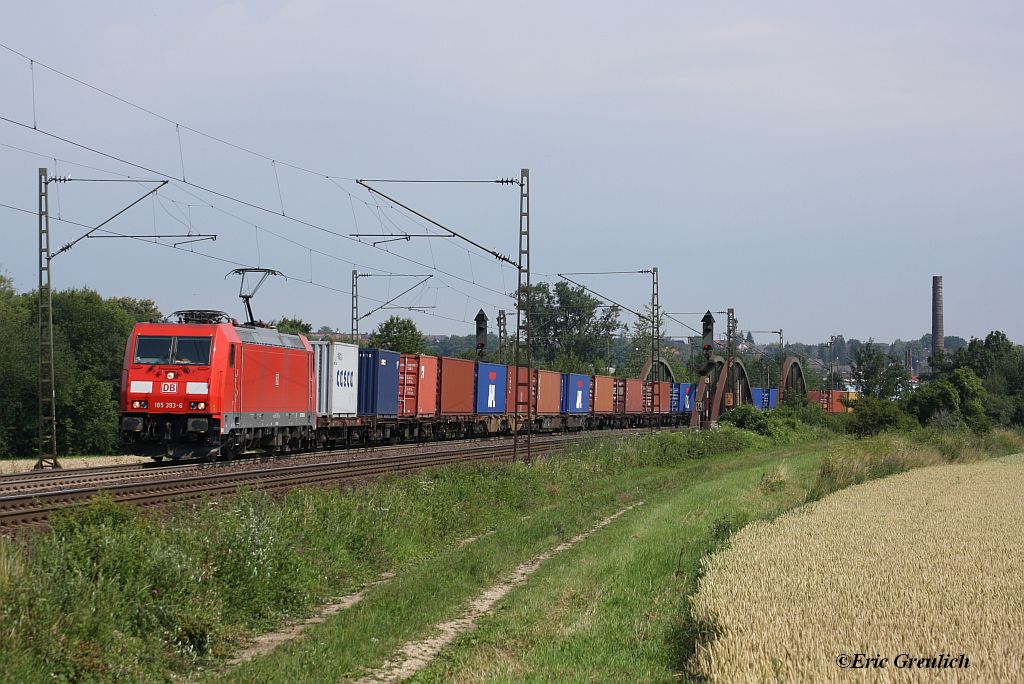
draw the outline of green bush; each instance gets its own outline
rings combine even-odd
[[[888,430],[892,430],[909,432],[917,426],[917,422],[896,403],[891,401],[862,395],[858,400],[853,413],[847,416],[846,428],[849,433],[862,437],[876,435]]]

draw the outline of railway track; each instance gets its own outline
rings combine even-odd
[[[98,487],[132,481],[177,477],[190,472],[207,472],[235,469],[266,469],[278,465],[310,460],[351,460],[391,453],[419,452],[451,450],[453,446],[491,445],[512,442],[510,437],[501,437],[447,442],[377,446],[370,448],[351,448],[312,452],[302,452],[274,457],[241,458],[231,461],[214,461],[192,460],[176,462],[151,462],[44,471],[34,471],[0,476],[0,497],[90,486]],[[550,438],[569,440],[578,438],[573,436],[543,437],[534,437],[535,444]]]
[[[184,503],[230,495],[243,487],[273,492],[282,492],[296,487],[329,485],[395,473],[406,473],[445,465],[486,461],[510,461],[514,455],[511,439],[498,444],[434,445],[431,451],[397,449],[381,455],[380,450],[358,454],[339,452],[348,457],[331,460],[318,459],[298,463],[278,460],[274,462],[249,461],[238,467],[185,465],[144,468],[136,465],[76,470],[69,479],[58,476],[32,478],[38,488],[18,491],[2,490],[5,481],[0,481],[0,533],[31,527],[44,526],[52,512],[85,505],[101,492],[115,501],[150,508],[173,503]],[[591,436],[534,438],[532,452],[538,456],[560,450],[567,445]],[[93,476],[84,471],[104,471]]]

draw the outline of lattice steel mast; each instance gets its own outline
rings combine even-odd
[[[530,304],[531,300],[530,253],[529,169],[521,169],[520,186],[518,282],[516,314],[516,335],[514,341],[515,388],[514,401],[515,428],[513,441],[514,453],[514,460],[518,461],[520,457],[519,435],[521,408],[525,403],[526,414],[525,433],[525,462],[530,462],[532,458],[533,403],[532,398],[531,315]],[[523,359],[525,362],[525,379],[521,372]]]
[[[39,341],[38,358],[39,362],[38,423],[38,458],[34,468],[39,469],[61,467],[57,459],[54,355],[51,276],[51,262],[50,233],[48,203],[48,186],[50,181],[47,168],[39,168],[39,251],[38,255],[39,271],[39,314],[38,325]]]

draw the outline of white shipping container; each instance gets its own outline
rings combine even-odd
[[[324,341],[311,341],[314,351],[317,386],[317,414],[335,417],[348,417],[357,415],[358,359],[358,346],[349,344]]]

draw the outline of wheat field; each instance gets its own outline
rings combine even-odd
[[[716,636],[696,649],[694,668],[713,682],[925,681],[1024,682],[1024,461],[1019,456],[978,464],[929,467],[855,486],[793,511],[772,522],[757,522],[736,533],[727,549],[704,560],[704,573],[691,605],[693,617]],[[944,656],[965,667],[906,667],[908,658],[934,658],[942,665]],[[848,666],[857,659],[875,658],[874,667],[856,670]]]

